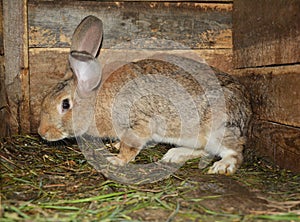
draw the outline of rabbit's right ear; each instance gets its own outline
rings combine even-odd
[[[70,65],[73,71],[77,78],[78,90],[81,95],[87,95],[95,89],[99,85],[101,78],[101,69],[100,64],[96,57],[100,47],[102,39],[102,21],[94,16],[88,16],[79,24],[74,33],[72,39],[71,51],[69,57]]]

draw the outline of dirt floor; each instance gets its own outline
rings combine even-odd
[[[207,169],[199,170],[198,165],[199,160],[189,161],[175,173],[167,179],[152,184],[140,185],[124,185],[108,179],[94,169],[86,160],[75,143],[69,141],[50,145],[33,136],[17,136],[12,138],[0,140],[1,174],[1,202],[0,221],[263,221],[267,220],[282,221],[300,221],[300,175],[276,168],[267,162],[254,156],[249,150],[245,152],[245,162],[235,175],[231,176],[211,175],[206,174]],[[138,158],[149,158],[150,154],[146,151]]]

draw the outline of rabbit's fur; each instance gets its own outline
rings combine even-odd
[[[246,138],[246,132],[251,115],[250,102],[246,91],[234,78],[216,69],[190,59],[167,55],[160,55],[156,57],[126,64],[111,73],[105,80],[101,80],[100,68],[95,58],[97,53],[96,48],[100,46],[101,38],[91,41],[85,41],[87,31],[93,35],[102,35],[102,26],[101,20],[89,15],[78,27],[74,33],[70,56],[70,67],[64,79],[54,87],[50,93],[45,97],[42,104],[40,125],[38,131],[43,138],[51,141],[58,140],[68,137],[79,136],[85,133],[95,136],[114,138],[119,139],[120,153],[115,157],[110,159],[111,163],[122,165],[132,161],[139,152],[150,142],[175,144],[176,148],[171,149],[163,156],[162,161],[179,163],[193,158],[211,155],[222,158],[209,169],[209,173],[233,174],[241,163],[243,158],[242,153]],[[94,44],[85,48],[83,44]],[[94,30],[98,24],[98,29]]]

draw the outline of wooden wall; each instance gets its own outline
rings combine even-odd
[[[3,36],[3,4],[2,0],[0,2],[0,120],[5,120],[8,113],[7,112],[5,100],[6,100],[6,96],[4,80],[4,55]],[[1,124],[0,129],[0,136],[7,136],[8,134],[7,130],[10,128],[5,124]]]
[[[0,103],[1,107],[0,114],[1,127],[0,136],[19,133],[36,133],[39,119],[40,106],[42,99],[52,86],[59,81],[65,73],[71,37],[75,28],[84,17],[91,14],[100,17],[104,22],[104,40],[100,58],[101,62],[105,64],[111,61],[111,56],[128,60],[139,57],[146,57],[158,52],[169,52],[181,54],[191,50],[206,59],[208,63],[228,72],[232,71],[232,0],[221,0],[187,1],[172,0],[167,2],[158,0],[154,2],[146,0],[138,1],[127,0],[123,1],[83,1],[53,0],[49,1],[43,0],[23,0],[17,1],[1,0],[1,21],[3,25],[0,30],[0,64],[1,78]],[[176,49],[168,42],[163,43],[158,39],[166,39],[177,43]],[[145,39],[136,43],[132,43],[133,39]],[[177,46],[181,44],[187,48],[181,48]]]
[[[55,84],[64,74],[70,43],[71,36],[75,28],[84,17],[90,14],[94,15],[102,19],[104,24],[104,35],[103,48],[100,54],[100,61],[105,64],[111,60],[111,56],[129,60],[133,58],[150,56],[155,53],[160,52],[184,53],[191,50],[204,58],[211,64],[225,71],[232,71],[232,2],[227,0],[223,1],[211,1],[199,3],[195,1],[186,2],[182,1],[165,2],[135,1],[116,2],[102,1],[39,1],[29,0],[28,7],[30,76],[31,108],[31,132],[36,132],[37,127],[41,101],[51,85]],[[162,43],[159,39],[171,40],[177,44],[176,48],[168,42]],[[131,42],[136,39],[144,39],[135,43]],[[187,48],[179,48],[180,43]]]
[[[0,120],[1,124],[0,137],[12,133],[36,133],[39,119],[40,104],[45,94],[65,73],[71,35],[81,19],[90,14],[97,16],[104,21],[104,40],[100,58],[103,64],[108,63],[112,56],[128,60],[142,56],[146,57],[158,52],[185,53],[191,49],[206,60],[210,64],[228,72],[232,72],[239,77],[251,93],[254,115],[250,147],[285,168],[300,171],[300,63],[300,13],[300,0],[234,0],[234,8],[231,0],[185,1],[133,1],[127,0],[120,2],[111,1],[23,0],[18,1],[0,0]],[[168,43],[163,43],[157,40],[163,38],[184,45],[188,48],[175,48]],[[138,38],[146,40],[135,43],[131,42]],[[232,29],[234,38],[232,43]]]
[[[29,85],[28,58],[27,11],[27,0],[21,0],[15,1],[7,0],[3,0],[3,20],[3,37],[4,61],[5,67],[4,78],[1,82],[1,117],[0,121],[3,129],[0,132],[12,134],[21,133],[28,133],[30,129]]]
[[[233,57],[235,70],[252,95],[252,103],[255,116],[253,124],[251,139],[251,149],[255,149],[261,155],[267,157],[282,167],[300,172],[300,13],[300,1],[296,0],[236,0],[234,3],[233,18],[233,45],[234,55]]]

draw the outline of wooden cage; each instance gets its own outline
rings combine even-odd
[[[161,45],[157,48],[147,48],[147,44],[139,47],[146,49],[147,56],[160,51],[185,54],[185,50],[192,50],[206,60],[209,64],[238,77],[251,93],[254,116],[249,147],[268,157],[281,167],[300,172],[300,13],[300,0],[243,0],[163,1],[133,1],[127,0],[123,1],[29,0],[0,0],[0,79],[0,119],[1,123],[0,136],[7,136],[13,134],[36,133],[39,119],[40,104],[49,89],[65,74],[71,36],[75,28],[84,17],[91,14],[101,18],[104,23],[104,38],[102,51],[113,53],[116,45],[125,43],[140,38],[173,40],[187,47],[175,50],[167,45]],[[140,53],[138,48],[130,46],[122,49],[126,55]]]

